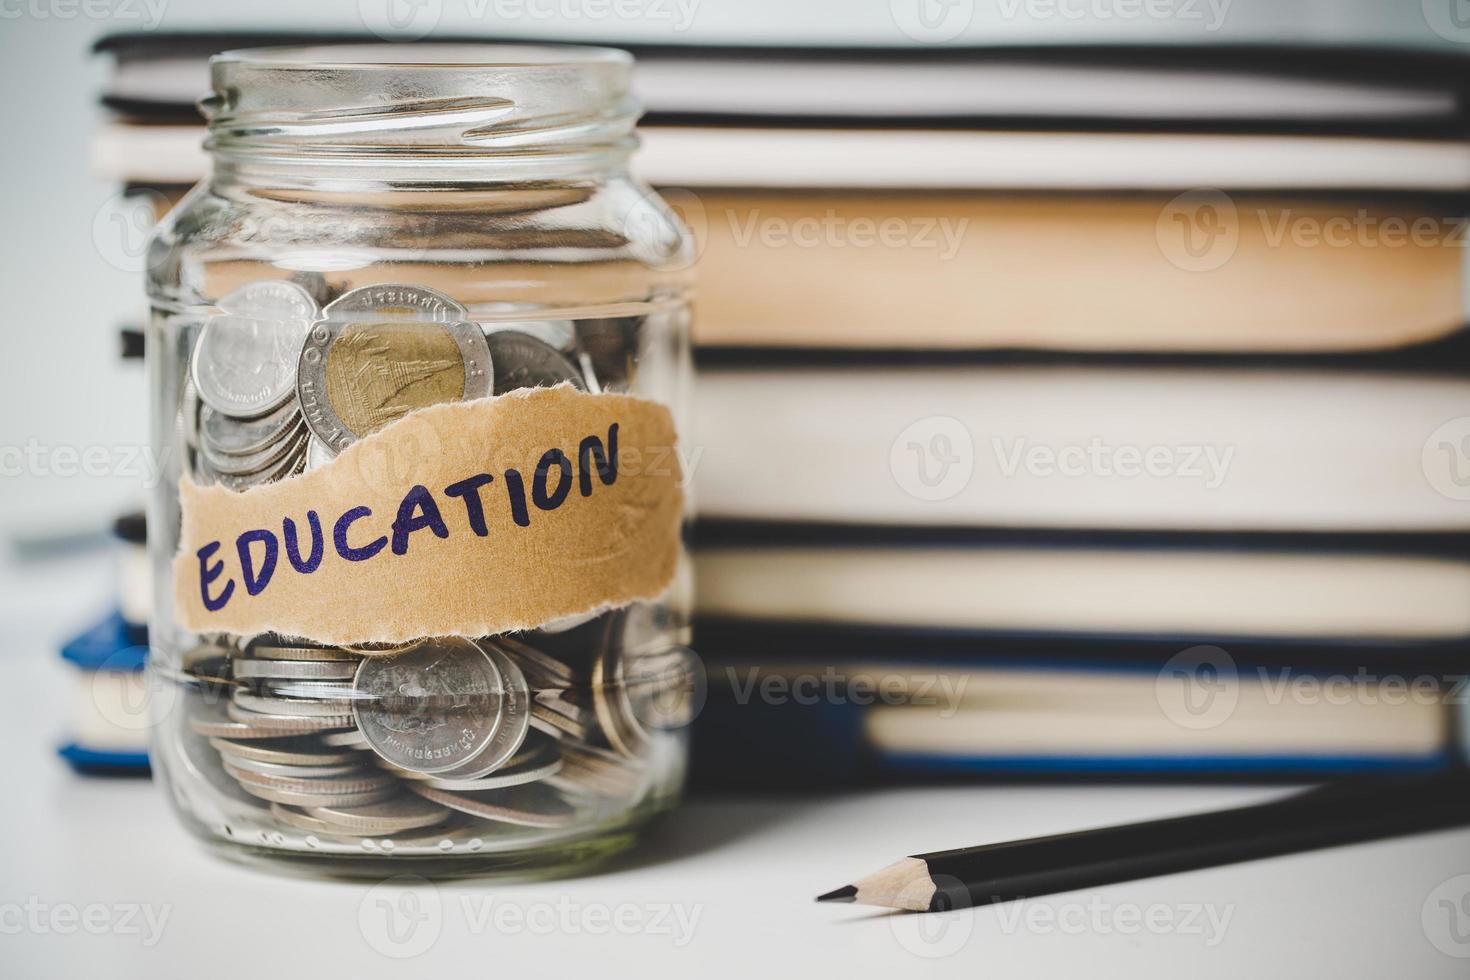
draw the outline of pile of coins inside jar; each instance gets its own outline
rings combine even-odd
[[[196,692],[187,713],[196,766],[235,800],[270,811],[271,823],[301,831],[308,841],[424,834],[451,844],[454,832],[494,825],[547,830],[586,824],[601,804],[614,813],[648,789],[647,757],[658,730],[681,727],[691,704],[692,664],[657,604],[641,604],[509,636],[427,639],[408,644],[332,647],[283,636],[205,636],[181,660]],[[419,407],[564,382],[586,391],[626,390],[635,321],[479,323],[451,298],[422,286],[374,285],[346,291],[323,307],[296,282],[271,281],[250,284],[228,295],[196,336],[181,400],[179,427],[189,471],[198,482],[242,490],[324,466],[342,449]]]

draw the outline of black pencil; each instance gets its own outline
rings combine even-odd
[[[1381,778],[1323,786],[1264,804],[1181,817],[911,856],[859,881],[819,896],[818,902],[851,902],[915,911],[933,911],[998,902],[1461,825],[1470,823],[1470,776],[1458,771],[1428,776]]]

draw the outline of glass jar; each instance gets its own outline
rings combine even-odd
[[[313,862],[331,873],[415,868],[430,873],[563,870],[612,853],[678,795],[696,676],[687,649],[689,589],[677,447],[651,435],[665,415],[678,428],[690,385],[687,233],[665,203],[628,173],[638,109],[630,94],[631,57],[609,49],[469,45],[371,45],[229,52],[214,59],[207,113],[213,170],[160,225],[150,252],[152,436],[166,471],[151,500],[153,765],[183,824],[231,854]],[[353,497],[402,501],[392,524],[366,506]],[[485,472],[468,481],[444,483],[467,458]]]

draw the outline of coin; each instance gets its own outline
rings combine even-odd
[[[303,645],[293,645],[259,641],[250,645],[247,651],[249,656],[267,660],[280,661],[325,662],[339,662],[355,664],[362,658],[340,648]]]
[[[240,767],[226,761],[223,766],[227,772],[243,784],[258,786],[308,795],[337,796],[372,792],[397,785],[397,781],[391,775],[371,770],[326,777],[307,777],[287,774],[267,773]]]
[[[299,699],[261,695],[238,688],[232,696],[233,706],[249,711],[262,714],[311,718],[325,718],[344,717],[349,703],[344,699]]]
[[[533,690],[541,690],[567,687],[573,683],[575,675],[569,666],[528,644],[503,634],[492,641],[480,641],[485,644],[499,645],[527,675],[528,683]]]
[[[426,287],[395,284],[375,284],[350,290],[326,306],[324,312],[326,316],[345,320],[369,318],[424,320],[444,322],[462,320],[467,316],[467,308],[444,293]]]
[[[185,445],[190,448],[197,448],[200,440],[200,417],[203,405],[199,398],[192,378],[185,378],[180,400],[180,410],[181,432]]]
[[[232,768],[268,776],[308,779],[322,779],[347,776],[366,771],[359,756],[350,762],[328,765],[309,765],[266,762],[247,758],[225,751],[221,751],[221,759],[227,769]]]
[[[563,766],[559,756],[537,765],[504,768],[496,770],[490,775],[471,778],[462,778],[429,776],[421,774],[405,775],[405,777],[434,788],[453,791],[478,791],[511,787],[539,781],[559,772]]]
[[[332,680],[349,680],[355,675],[356,661],[297,661],[242,657],[236,659],[233,665],[234,677],[242,679],[299,680],[311,681]]]
[[[208,737],[235,739],[251,739],[278,738],[281,733],[253,726],[228,717],[224,708],[218,704],[199,704],[191,708],[188,723],[190,729],[197,734]]]
[[[405,832],[439,825],[451,816],[451,810],[423,798],[408,794],[401,794],[373,804],[355,807],[328,806],[310,807],[305,810],[308,815],[342,831],[370,836]]]
[[[502,652],[459,637],[431,640],[401,654],[363,659],[354,681],[353,714],[373,751],[399,768],[431,774],[455,771],[462,775],[477,775],[491,771],[513,756],[523,741],[528,727],[528,691],[523,674]],[[474,765],[476,772],[463,773],[465,766]]]
[[[207,440],[200,446],[200,451],[208,468],[219,476],[244,476],[258,474],[269,469],[296,450],[304,451],[305,425],[299,420],[280,438],[266,444],[263,448],[248,454],[232,455],[217,451]]]
[[[528,321],[487,322],[482,325],[488,336],[501,332],[515,332],[528,335],[558,350],[565,351],[573,349],[576,343],[576,332],[573,323],[568,320],[536,320]]]
[[[418,408],[447,401],[476,399],[489,395],[492,387],[492,358],[481,327],[463,320],[464,308],[442,294],[422,288],[388,284],[355,289],[327,306],[324,317],[312,326],[300,351],[297,369],[297,393],[309,428],[334,453]]]
[[[278,408],[290,398],[295,388],[294,360],[316,315],[315,303],[305,291],[291,283],[275,281],[248,284],[218,302],[224,312],[211,317],[201,330],[191,358],[191,376],[201,401],[219,411],[238,418],[255,418]]]
[[[260,280],[246,285],[232,292],[218,301],[218,307],[229,313],[269,317],[290,320],[310,320],[316,317],[318,309],[315,299],[299,284],[282,280]]]
[[[267,801],[297,806],[361,806],[381,801],[395,795],[399,790],[392,784],[366,792],[333,794],[317,793],[305,793],[242,781],[237,781],[241,789],[253,796]]]
[[[324,733],[320,737],[320,741],[325,745],[333,747],[346,747],[358,752],[372,750],[365,736],[357,727],[346,731]]]
[[[499,395],[518,388],[531,387],[550,387],[563,383],[570,383],[579,389],[586,390],[579,368],[557,349],[527,334],[518,331],[506,330],[489,334],[486,338],[492,361],[496,367],[492,393]]]
[[[309,716],[255,712],[232,701],[225,710],[231,720],[241,722],[258,731],[279,734],[301,734],[339,728],[349,728],[354,724],[351,714]],[[226,737],[241,737],[221,732]],[[201,732],[201,734],[216,734],[212,732]]]
[[[556,697],[547,697],[543,696],[534,701],[531,708],[531,723],[544,732],[554,735],[560,734],[584,741],[590,736],[592,719],[590,714]]]
[[[231,456],[250,456],[288,437],[300,419],[299,409],[292,400],[274,411],[256,419],[239,419],[233,418],[209,406],[203,406],[199,416],[199,431],[206,445],[213,453]]]
[[[478,793],[466,793],[441,790],[416,782],[405,783],[411,791],[425,798],[455,810],[488,820],[532,827],[563,827],[573,819],[575,812],[559,793],[542,784],[536,784]]]
[[[314,434],[309,436],[306,452],[306,470],[310,472],[328,464],[336,458],[336,453],[321,439]]]
[[[291,737],[243,742],[221,737],[212,737],[209,743],[223,755],[227,754],[235,758],[269,763],[311,765],[326,765],[355,762],[361,759],[360,753],[347,749],[332,750],[319,739],[307,737]]]

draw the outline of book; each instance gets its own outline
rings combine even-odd
[[[642,142],[634,173],[652,185],[673,188],[822,188],[928,190],[1188,191],[1196,188],[1463,192],[1470,187],[1470,147],[1453,140],[1271,134],[1031,132],[855,127],[825,129],[673,126],[646,123],[637,130]],[[203,125],[109,120],[101,124],[94,137],[92,156],[98,177],[134,183],[194,183],[207,171]]]
[[[1388,349],[1441,340],[1459,333],[1465,321],[1465,223],[1459,203],[1354,195],[1325,198],[1278,195],[1168,195],[1020,194],[815,191],[777,192],[718,189],[669,193],[699,242],[697,342],[705,347],[815,349],[1310,352]]]
[[[1352,51],[1298,44],[1174,45],[1111,43],[1008,46],[1003,44],[818,46],[687,43],[652,44],[622,39],[605,41],[630,51],[638,62],[634,91],[653,125],[769,120],[817,125],[855,119],[999,128],[1043,125],[1079,127],[1270,129],[1456,135],[1465,131],[1463,58],[1459,52],[1412,52],[1372,42],[1372,35]],[[273,32],[185,32],[121,32],[98,39],[93,52],[112,60],[101,98],[105,106],[123,115],[158,120],[195,120],[195,100],[208,89],[207,59],[221,50],[261,46],[374,42],[374,35]],[[428,43],[452,45],[497,39],[437,33]]]
[[[120,614],[114,611],[63,645],[59,655],[73,668],[73,687],[70,735],[58,752],[74,769],[86,773],[148,773],[148,745],[147,687],[144,672],[147,656],[146,638],[140,645],[136,633]]]
[[[784,641],[768,631],[759,666],[716,639],[707,658],[707,706],[695,722],[693,774],[707,788],[810,787],[984,775],[993,777],[1316,778],[1388,771],[1436,770],[1454,764],[1449,704],[1464,681],[1405,666],[1381,674],[1326,663],[1307,667],[1237,663],[1221,650],[1188,661],[1132,662],[1126,660],[1005,662],[935,663],[920,644],[887,643],[888,658],[856,664],[843,661],[837,648]],[[1219,656],[1219,672],[1205,669]]]
[[[720,536],[701,526],[694,550],[696,613],[705,623],[734,621],[977,635],[1168,637],[1183,642],[1292,641],[1358,644],[1459,644],[1470,651],[1470,546],[1433,539],[1375,543],[1346,539],[1309,540],[1187,534],[1139,540],[1120,535],[878,535],[868,528],[830,529],[830,535],[803,534],[803,528],[739,526]]]
[[[1456,375],[1191,365],[1153,371],[1145,367],[1033,364],[729,368],[703,371],[694,394],[693,435],[684,451],[702,516],[737,520],[942,527],[1316,531],[1465,532],[1470,523],[1461,488],[1470,467],[1456,432],[1470,402],[1470,380]]]

